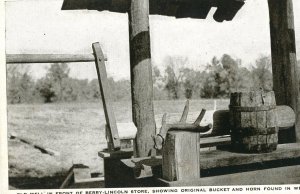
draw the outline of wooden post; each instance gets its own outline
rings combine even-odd
[[[152,78],[151,55],[150,43],[149,22],[149,0],[131,0],[130,9],[128,14],[129,20],[130,59],[131,79],[132,108],[132,113],[133,121],[138,129],[135,148],[135,157],[141,157],[149,155],[149,152],[153,146],[153,141],[150,135],[155,135],[155,124],[153,108],[153,89]]]
[[[168,181],[176,181],[194,179],[200,178],[200,157],[199,159],[200,151],[200,133],[191,132],[183,131],[169,131],[166,138],[165,144],[163,148],[162,155],[162,168],[163,178]]]
[[[296,114],[296,120],[295,129],[291,130],[288,134],[283,135],[279,135],[282,142],[289,142],[300,141],[300,116],[297,110],[300,110],[298,96],[299,95],[296,53],[295,37],[294,24],[293,7],[292,0],[268,0],[270,21],[271,46],[272,56],[273,86],[276,98],[276,103],[279,105],[286,105],[291,106],[294,110]]]

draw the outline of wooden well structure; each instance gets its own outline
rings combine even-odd
[[[133,121],[137,128],[137,135],[134,150],[134,156],[137,158],[143,158],[148,156],[153,144],[152,135],[155,135],[155,124],[153,106],[153,93],[151,65],[151,51],[149,27],[149,14],[155,14],[183,18],[205,19],[212,7],[217,7],[216,11],[212,17],[218,22],[229,21],[233,19],[236,14],[246,2],[245,0],[64,0],[61,10],[68,10],[85,9],[102,11],[105,10],[122,13],[128,13],[129,27],[130,62],[132,105],[132,111]],[[292,0],[268,0],[270,25],[272,65],[274,89],[277,105],[287,105],[293,108],[296,114],[296,121],[294,127],[284,131],[279,134],[281,143],[294,143],[286,153],[286,145],[280,147],[278,153],[266,155],[252,155],[251,157],[237,154],[230,155],[233,157],[241,157],[247,164],[253,161],[261,162],[267,158],[274,159],[279,155],[285,155],[286,158],[296,158],[299,163],[300,153],[300,142],[299,92],[297,69],[294,23],[293,8]],[[204,178],[201,185],[198,180],[194,180],[187,182],[174,183],[162,180],[159,177],[151,176],[147,179],[132,178],[136,168],[131,166],[133,163],[137,164],[142,160],[138,160],[134,163],[125,160],[121,162],[121,160],[132,157],[132,150],[124,149],[120,149],[120,138],[116,135],[112,134],[113,149],[106,153],[101,151],[100,156],[104,158],[106,187],[147,186],[205,185]],[[218,163],[212,158],[208,161],[209,155],[201,154],[199,156],[204,158],[201,162],[208,168],[210,162]],[[226,180],[219,175],[217,178],[210,178],[211,183]],[[156,167],[162,164],[154,164],[152,171],[155,174]],[[255,176],[248,172],[247,176]],[[126,163],[128,168],[122,167]]]

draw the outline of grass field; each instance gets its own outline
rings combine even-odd
[[[100,174],[103,172],[103,164],[97,153],[101,150],[106,147],[106,141],[104,135],[104,127],[105,121],[104,114],[101,102],[96,103],[74,103],[52,104],[34,104],[8,105],[8,134],[15,134],[45,147],[58,151],[61,155],[55,156],[45,154],[34,148],[22,142],[15,140],[8,139],[9,176],[11,180],[18,177],[50,177],[65,173],[74,163],[82,163],[89,166],[92,172]],[[184,99],[176,101],[155,101],[154,106],[157,126],[159,125],[161,117],[163,113],[181,113],[185,103]],[[127,122],[131,120],[131,102],[116,102],[113,104],[117,122]],[[190,112],[200,112],[202,108],[213,109],[214,100],[192,100],[190,103]],[[224,109],[228,107],[229,100],[217,100],[217,109]]]

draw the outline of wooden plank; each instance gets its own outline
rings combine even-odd
[[[200,178],[199,170],[200,172],[199,154],[200,150],[199,142],[200,138],[200,134],[198,133],[182,131],[170,131],[167,135],[163,148],[162,155],[163,160],[162,161],[162,166],[163,178],[170,181],[190,179],[193,178]]]
[[[270,153],[252,154],[248,154],[238,153],[221,150],[206,151],[200,152],[200,166],[201,170],[205,170],[217,168],[232,167],[242,165],[249,165],[258,163],[262,164],[266,162],[277,161],[281,161],[295,159],[300,159],[300,143],[293,143],[291,144],[283,144],[279,145],[276,151]],[[124,165],[132,169],[136,168],[135,163],[139,161],[150,159],[150,157],[142,157],[144,158],[139,158],[134,162],[130,159],[121,160]],[[162,165],[162,160],[160,157],[156,157],[155,164],[147,165],[157,168]],[[199,172],[200,175],[200,171]]]
[[[295,113],[293,109],[291,107],[282,105],[280,106],[276,106],[277,121],[278,127],[282,129],[287,128],[293,127],[295,124]]]
[[[133,148],[125,148],[127,149],[123,149],[115,151],[105,150],[98,152],[98,156],[102,158],[116,158],[114,159],[121,158],[131,158],[129,157],[133,156]]]
[[[280,136],[280,141],[287,142],[291,142],[300,141],[300,113],[297,109],[299,106],[299,91],[298,72],[296,54],[296,46],[294,26],[294,22],[293,5],[292,0],[268,0],[270,21],[271,47],[272,62],[273,82],[273,86],[276,97],[276,103],[279,105],[287,105],[293,108],[296,114],[296,120],[295,129],[291,130],[289,134]]]
[[[231,143],[231,139],[230,135],[222,135],[224,136],[219,136],[203,138],[200,139],[200,148],[215,147],[213,146],[224,145],[229,145]]]
[[[124,187],[128,187],[128,184],[133,183],[131,180],[133,179],[132,176],[133,172],[128,172],[128,170],[124,168],[121,162],[120,158],[104,158],[104,174],[105,184],[105,188],[111,188]],[[127,157],[123,157],[126,158],[130,158],[131,156]]]
[[[115,117],[111,100],[111,94],[110,87],[108,82],[103,53],[99,43],[97,42],[92,45],[96,60],[96,67],[101,94],[104,111],[105,115],[106,123],[108,127],[110,130],[110,142],[112,142],[112,149],[116,150],[120,149],[120,141]]]
[[[147,157],[127,159],[122,160],[122,163],[126,166],[130,168],[135,169],[134,172],[136,180],[137,179],[142,178],[149,177],[153,176],[152,169],[153,168],[157,167],[162,165],[162,156],[157,156],[155,157]],[[231,143],[229,134],[224,136],[223,136],[203,138],[200,140],[201,148],[208,148],[212,146],[223,145],[227,145]],[[143,167],[145,166],[149,166],[148,171]],[[138,163],[143,164],[143,166],[137,166]],[[198,143],[192,144],[195,145],[199,145],[199,141]],[[169,151],[165,154],[170,155]],[[186,153],[190,154],[190,151]],[[102,155],[103,157],[103,152]],[[194,154],[197,155],[199,154]],[[188,158],[190,157],[185,157]]]
[[[111,131],[108,125],[106,123],[105,126],[105,136],[107,143],[107,149],[110,150],[114,150],[114,147],[113,142],[111,137],[112,137]],[[120,143],[121,145],[121,142]]]
[[[87,166],[82,165],[82,166],[75,167],[73,168],[74,176],[74,182],[75,184],[81,182],[83,180],[90,179],[91,177],[91,172],[89,167]]]
[[[103,185],[104,179],[104,177],[96,177],[92,178],[91,175],[91,173],[89,167],[82,164],[74,164],[70,169],[65,179],[62,184],[61,183],[60,189],[67,188],[95,188],[100,186]]]
[[[71,183],[73,176],[74,178],[74,174],[73,170],[74,166],[72,166],[69,170],[67,175],[63,182],[60,186],[59,189],[63,189],[68,187],[67,186]]]
[[[85,178],[78,180],[77,184],[78,183],[85,183],[96,182],[100,182],[104,181],[104,177],[96,177],[92,178]]]
[[[136,137],[137,129],[133,122],[129,122],[125,123],[117,123],[117,126],[119,134],[119,138],[122,139],[135,139]]]
[[[200,153],[201,169],[207,169],[232,166],[250,164],[257,163],[261,163],[269,161],[281,160],[286,159],[291,159],[300,157],[300,146],[299,142],[294,144],[284,144],[278,145],[277,150],[273,152],[268,153],[256,154],[250,154],[238,153],[220,150],[202,152]]]
[[[200,147],[203,148],[211,147],[221,145],[226,145],[230,144],[230,135],[225,135],[223,136],[219,136],[203,138],[200,139]],[[99,157],[104,158],[114,158],[131,157],[133,154],[133,148],[125,148],[127,149],[122,149],[118,151],[114,151],[104,150],[99,152],[98,155]]]
[[[296,166],[291,166],[275,168],[269,169],[259,170],[248,172],[229,174],[217,176],[203,178],[190,180],[178,181],[167,181],[163,179],[159,178],[160,186],[176,187],[183,186],[218,186],[241,185],[270,185],[277,184],[275,185],[288,184],[299,184],[300,180],[300,165],[294,165]]]
[[[126,160],[126,159],[121,161],[125,166],[126,168],[129,167],[133,169],[134,178],[136,179],[140,179],[148,177],[152,177],[154,175],[153,170],[155,173],[155,169],[158,167],[159,171],[158,169],[159,173],[161,170],[160,168],[162,163],[162,157],[160,156],[154,156],[156,157],[151,157],[143,159],[137,158],[131,158],[130,160]],[[160,175],[159,175],[157,176],[162,176]]]
[[[121,149],[133,147],[133,141],[136,136],[137,129],[136,128],[132,122],[128,122],[130,123],[117,123],[117,127],[119,134],[120,143],[120,147]],[[109,128],[108,125],[105,125],[105,134],[107,142],[107,146],[108,150],[114,150],[113,147],[113,143],[111,140],[111,133]]]
[[[150,43],[149,20],[149,0],[131,0],[130,9],[128,14],[129,22],[129,35],[130,57],[131,86],[132,106],[132,119],[138,129],[135,148],[135,156],[139,157],[148,156],[150,151],[154,144],[151,136],[155,135],[155,124],[153,102],[153,87],[152,76],[151,53]]]
[[[59,63],[78,62],[94,62],[96,57],[92,54],[6,54],[6,63],[10,64],[11,63]],[[107,60],[106,58],[105,56],[105,60]]]

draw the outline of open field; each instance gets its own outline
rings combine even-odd
[[[105,121],[104,114],[101,102],[93,103],[73,103],[51,104],[30,104],[8,105],[8,134],[14,134],[29,140],[45,147],[58,151],[61,155],[53,156],[44,153],[22,142],[12,139],[8,140],[9,173],[10,181],[22,177],[32,178],[50,177],[62,175],[75,163],[82,163],[89,166],[93,173],[100,174],[103,172],[103,164],[97,153],[101,150],[106,147],[106,141],[104,135],[104,127]],[[181,113],[185,103],[184,99],[176,101],[155,101],[154,106],[157,126],[159,126],[161,117],[163,113]],[[114,109],[117,122],[127,122],[131,120],[131,102],[114,102]],[[202,108],[213,109],[214,100],[192,100],[190,103],[190,112],[200,112]],[[217,100],[217,109],[227,109],[229,101],[228,100]],[[189,121],[194,118],[188,118]]]

